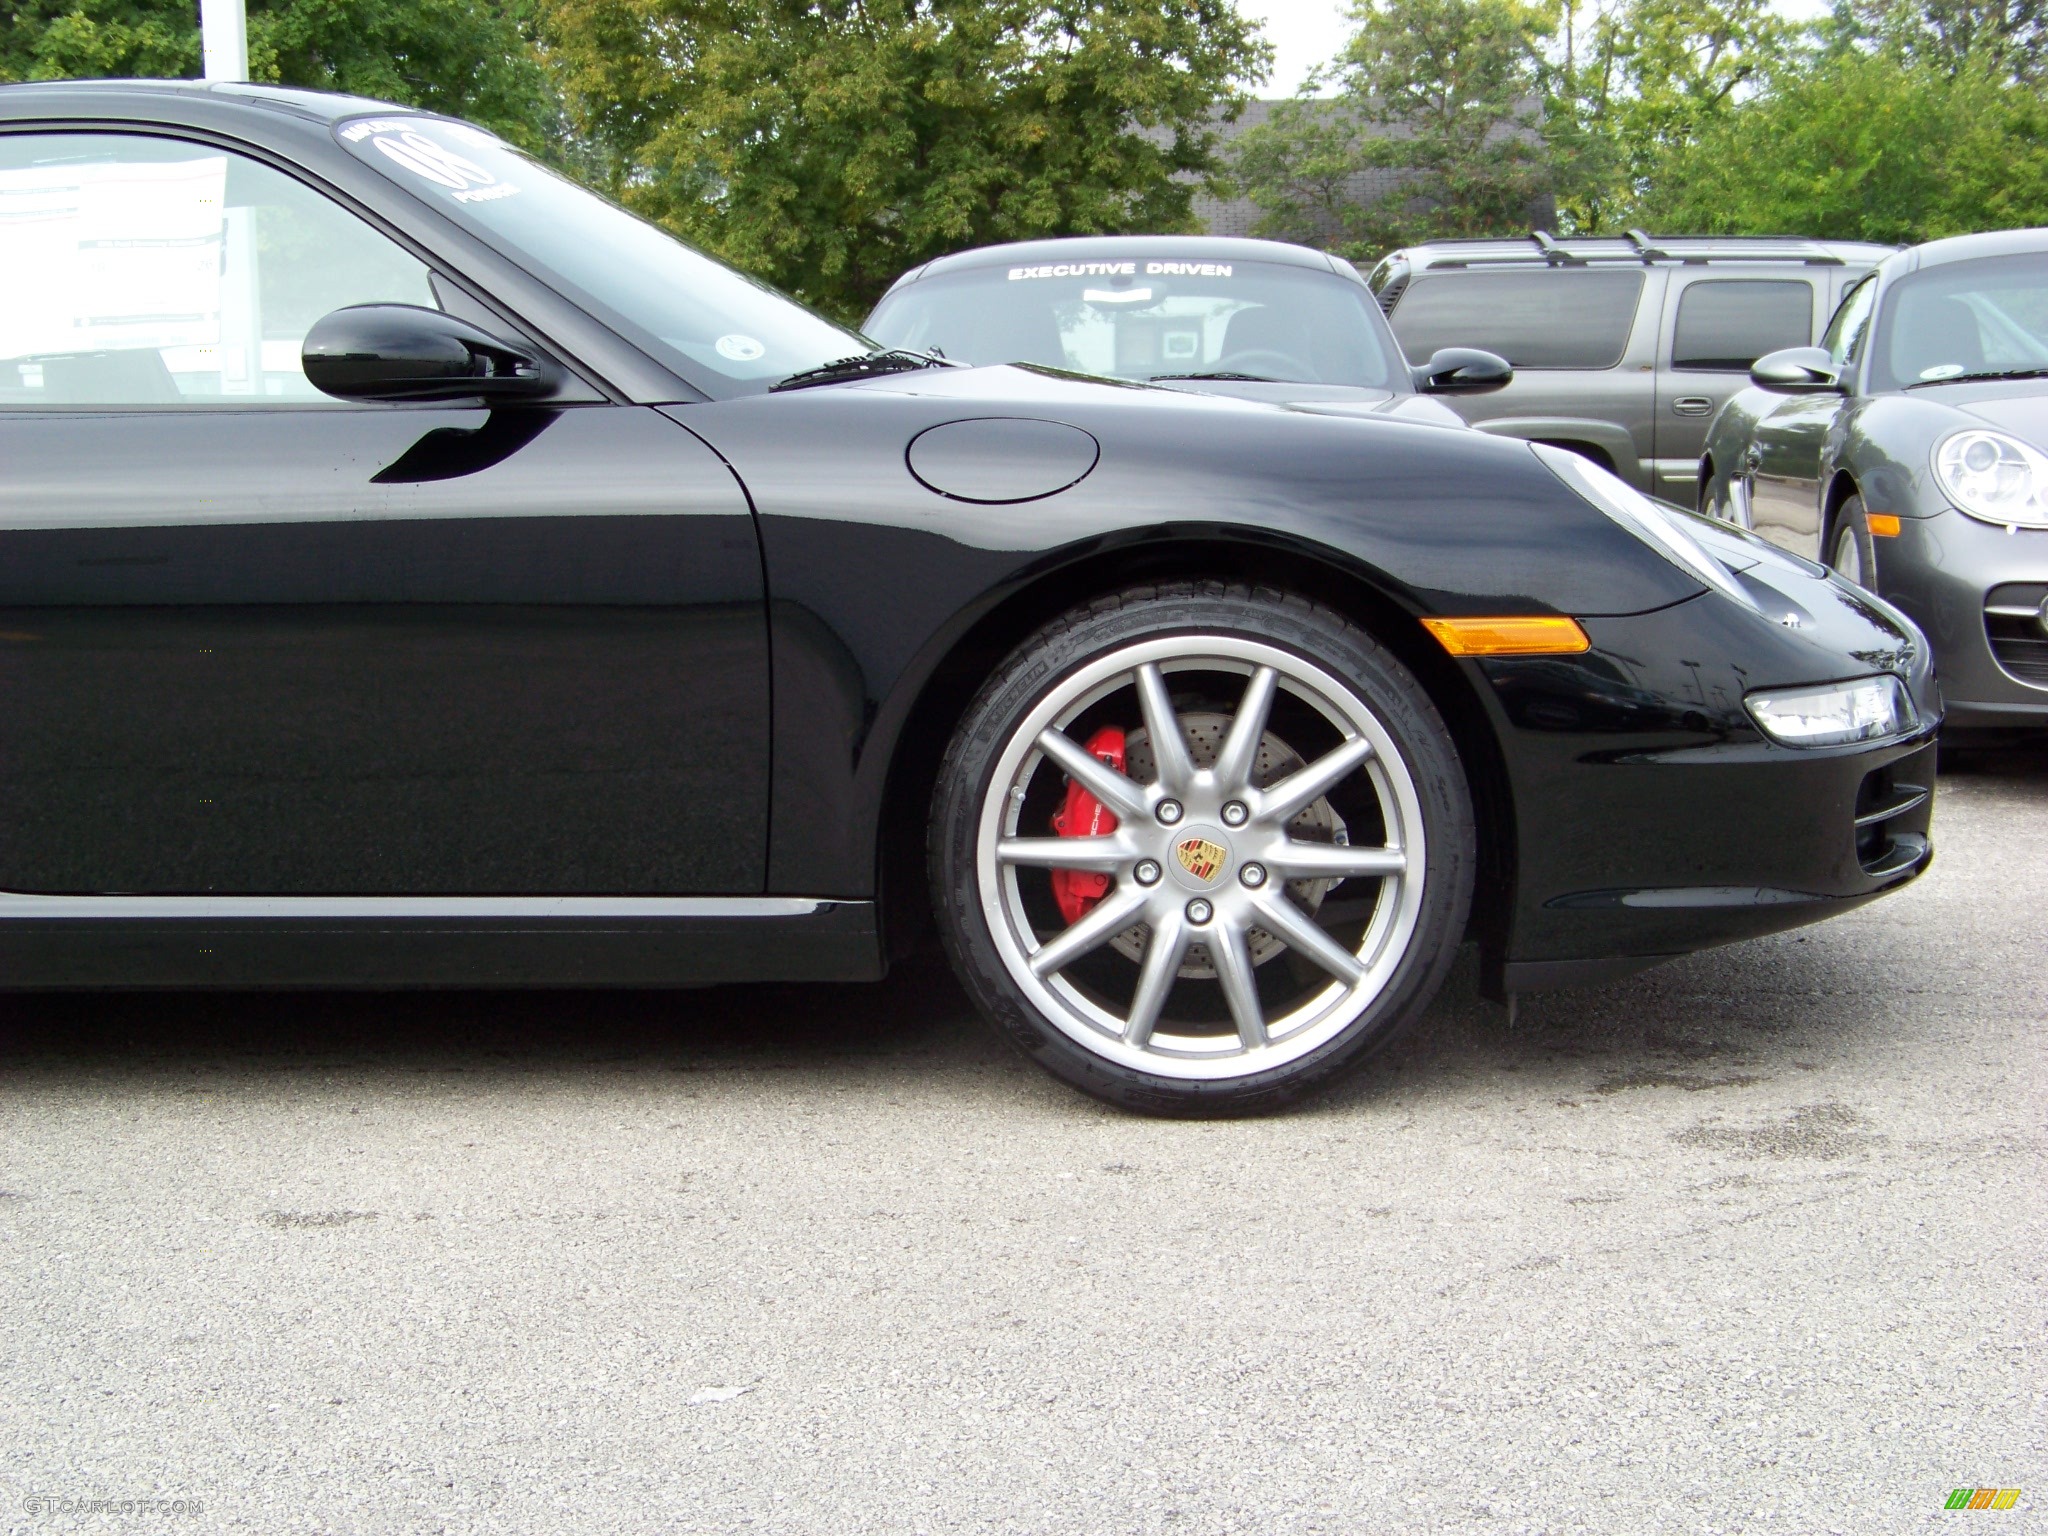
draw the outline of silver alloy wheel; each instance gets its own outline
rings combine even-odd
[[[975,865],[981,910],[1009,976],[1051,1023],[1096,1055],[1133,1069],[1173,1078],[1211,1080],[1250,1075],[1294,1062],[1340,1034],[1384,992],[1412,943],[1422,905],[1426,852],[1420,795],[1397,742],[1368,704],[1330,672],[1285,649],[1243,637],[1179,635],[1137,642],[1104,654],[1062,678],[1024,714],[997,759],[976,828]],[[1067,730],[1087,709],[1122,689],[1132,692],[1157,765],[1155,782],[1142,784],[1093,757]],[[1167,680],[1178,672],[1243,676],[1243,696],[1212,768],[1196,767],[1171,699]],[[1277,695],[1307,705],[1340,738],[1337,745],[1275,783],[1258,785],[1253,771]],[[1376,802],[1386,841],[1376,848],[1299,840],[1289,835],[1289,819],[1355,777]],[[1069,776],[1119,818],[1108,835],[1061,838],[1019,826],[1040,773]],[[1042,937],[1027,908],[1019,871],[1056,869],[1107,873],[1114,882],[1093,909],[1064,929]],[[1288,881],[1370,879],[1379,885],[1359,938],[1347,947],[1287,896]],[[1132,994],[1120,1011],[1067,973],[1137,923],[1148,931]],[[1166,1009],[1190,945],[1206,947],[1220,991],[1231,1029],[1205,1031],[1169,1017]],[[1299,953],[1318,978],[1271,1012],[1262,1000],[1249,937],[1262,930]]]

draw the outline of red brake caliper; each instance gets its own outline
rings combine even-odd
[[[1118,827],[1117,817],[1079,783],[1069,780],[1063,807],[1050,818],[1053,831],[1061,837],[1086,837],[1110,834]],[[1112,879],[1107,873],[1060,869],[1051,871],[1051,885],[1058,907],[1069,924],[1077,921],[1107,893]],[[1086,742],[1086,751],[1120,773],[1126,770],[1125,732],[1121,728],[1103,727]]]

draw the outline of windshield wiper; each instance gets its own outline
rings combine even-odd
[[[2020,369],[1966,372],[1937,379],[1922,379],[1906,385],[1907,389],[1968,382],[2014,380],[2048,377],[2048,367],[2034,367]]]
[[[1219,371],[1159,374],[1150,376],[1150,382],[1171,381],[1211,381],[1275,383],[1284,381],[1247,373],[1223,370]]]
[[[952,368],[967,365],[947,358],[936,347],[928,352],[897,348],[889,348],[843,358],[792,374],[772,386],[770,392],[789,390],[936,367]]]

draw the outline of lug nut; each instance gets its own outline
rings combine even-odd
[[[1242,884],[1249,888],[1258,888],[1266,882],[1267,873],[1261,864],[1248,863],[1241,867],[1240,876]]]
[[[1159,862],[1149,859],[1139,861],[1134,870],[1135,878],[1140,885],[1150,886],[1157,883],[1161,878],[1162,870]]]
[[[1187,918],[1191,923],[1199,926],[1208,923],[1213,915],[1213,908],[1210,902],[1204,899],[1196,898],[1188,903],[1186,909]]]
[[[1184,814],[1184,808],[1178,800],[1167,799],[1161,801],[1156,810],[1157,819],[1162,824],[1171,826],[1179,822]]]
[[[1237,827],[1244,825],[1249,817],[1249,810],[1241,801],[1231,801],[1222,806],[1221,817],[1226,826]]]

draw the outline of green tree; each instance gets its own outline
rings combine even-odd
[[[1967,58],[1953,75],[1917,64],[1894,49],[1833,48],[1772,81],[1770,87],[1670,154],[1642,195],[1644,215],[1666,228],[1705,232],[1781,233],[1912,242],[1983,229],[2048,223],[2048,113],[2037,91],[2012,83],[1998,57]]]
[[[1577,0],[1563,0],[1558,31],[1563,41],[1547,75],[1546,136],[1575,173],[1561,178],[1560,222],[1569,231],[1591,232],[1621,228],[1639,218],[1641,193],[1668,160],[1732,111],[1792,57],[1796,30],[1776,13],[1770,0],[1616,0],[1582,9]]]
[[[2048,0],[1844,0],[1833,21],[1833,31],[1888,45],[1910,65],[1922,65],[1952,76],[1972,67],[1997,80],[2041,86],[2048,81]]]
[[[560,134],[560,114],[545,70],[515,11],[487,0],[248,0],[249,64],[252,79],[364,95],[471,118],[530,148],[542,148]],[[200,35],[195,0],[12,0],[0,23],[0,81],[103,77],[190,77],[200,74]]]
[[[1270,55],[1230,0],[546,0],[543,33],[581,131],[599,152],[613,195],[705,247],[840,316],[858,319],[900,271],[955,248],[1028,237],[1186,228],[1198,181],[1217,170],[1215,115],[1233,110]]]
[[[1296,98],[1240,138],[1234,167],[1240,186],[1265,212],[1261,233],[1329,245],[1356,256],[1434,236],[1527,231],[1533,207],[1554,194],[1567,167],[1541,134],[1541,94],[1551,13],[1519,0],[1359,0],[1350,13],[1357,30],[1343,54],[1309,90],[1334,82],[1342,87],[1334,99]],[[1391,187],[1361,199],[1352,192],[1361,179]]]

